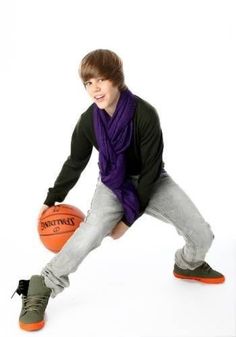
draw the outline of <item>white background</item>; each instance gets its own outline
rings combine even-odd
[[[116,241],[106,238],[101,246],[89,255],[75,274],[71,275],[71,287],[50,303],[47,312],[47,326],[39,333],[43,336],[123,337],[194,336],[236,336],[236,285],[235,177],[236,167],[235,153],[236,73],[236,2],[227,0],[131,1],[22,0],[1,2],[0,13],[1,59],[0,99],[1,189],[1,297],[0,336],[25,336],[18,328],[17,322],[21,304],[19,296],[9,299],[20,278],[29,278],[32,273],[40,273],[42,267],[53,255],[42,246],[37,235],[37,214],[46,196],[47,188],[52,185],[69,153],[71,133],[80,115],[90,103],[77,72],[81,58],[95,48],[108,48],[118,53],[123,60],[127,84],[132,91],[155,106],[160,116],[165,142],[164,159],[167,171],[189,195],[212,227],[215,234],[215,241],[207,256],[207,261],[227,276],[224,285],[206,285],[174,279],[172,273],[175,250],[184,243],[172,227],[145,215],[134,224],[124,237]],[[85,212],[89,207],[97,176],[97,154],[95,151],[80,180],[66,198],[66,202],[76,205]]]

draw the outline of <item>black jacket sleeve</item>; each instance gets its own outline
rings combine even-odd
[[[137,190],[140,202],[140,213],[142,214],[147,206],[151,196],[154,184],[156,182],[160,175],[163,163],[162,159],[163,147],[163,139],[162,132],[158,115],[155,110],[152,110],[148,113],[147,113],[144,119],[140,121],[139,127],[140,137],[140,144],[141,166],[142,166],[141,171],[138,182]]]
[[[82,114],[80,119],[77,124],[73,132],[71,142],[71,150],[69,156],[63,165],[61,170],[55,182],[53,187],[49,188],[46,200],[43,203],[51,207],[56,202],[62,202],[70,190],[75,185],[79,178],[82,172],[86,166],[90,158],[92,151],[93,145],[86,135],[86,125],[84,116]]]

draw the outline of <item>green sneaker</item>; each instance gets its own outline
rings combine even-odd
[[[32,331],[41,329],[44,325],[44,315],[47,304],[51,293],[51,289],[50,289],[45,285],[43,277],[38,275],[33,275],[30,280],[20,280],[18,287],[15,292],[17,292],[20,296],[22,293],[22,308],[19,319],[19,324],[22,329],[28,331]]]
[[[225,281],[225,277],[220,273],[214,270],[205,262],[204,263],[195,269],[193,270],[187,269],[183,269],[179,268],[175,263],[174,267],[174,271],[173,272],[175,277],[183,279],[197,280],[198,281],[210,284],[215,284],[222,283]]]

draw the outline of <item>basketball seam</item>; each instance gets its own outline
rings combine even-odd
[[[59,232],[47,234],[40,234],[40,237],[45,236],[49,236],[63,234],[74,232],[77,228],[79,228],[79,225],[78,227],[77,226],[75,230],[74,230]]]
[[[65,215],[69,215],[67,216],[78,218],[78,219],[83,220],[84,218],[79,217],[81,216],[76,215],[72,215],[68,213],[57,213],[53,214],[54,213],[50,214],[40,219],[40,222],[43,221],[49,217],[57,215],[61,216]]]

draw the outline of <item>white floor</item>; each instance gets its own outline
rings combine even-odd
[[[226,275],[226,283],[221,285],[207,285],[191,281],[185,281],[174,278],[172,274],[174,253],[177,248],[183,244],[182,240],[170,226],[161,222],[157,222],[145,215],[127,233],[122,239],[115,241],[109,238],[105,239],[100,247],[92,252],[80,266],[77,272],[71,275],[71,286],[56,298],[50,301],[47,311],[47,320],[45,328],[37,333],[41,336],[54,337],[62,336],[79,337],[187,337],[231,337],[236,336],[236,308],[235,304],[236,292],[236,247],[234,239],[216,238],[206,260],[214,267]],[[1,304],[4,309],[4,315],[1,313],[0,336],[5,337],[23,336],[28,334],[18,328],[18,317],[21,305],[20,299],[17,295],[10,301],[11,292],[16,285],[17,273],[22,277],[22,273],[30,268],[36,273],[37,267],[31,254],[26,264],[21,261],[20,256],[26,256],[22,246],[23,251],[14,257],[15,268],[8,270],[9,279],[4,276],[0,277],[4,292],[1,297]],[[44,263],[54,255],[33,241],[34,251],[33,256]]]

